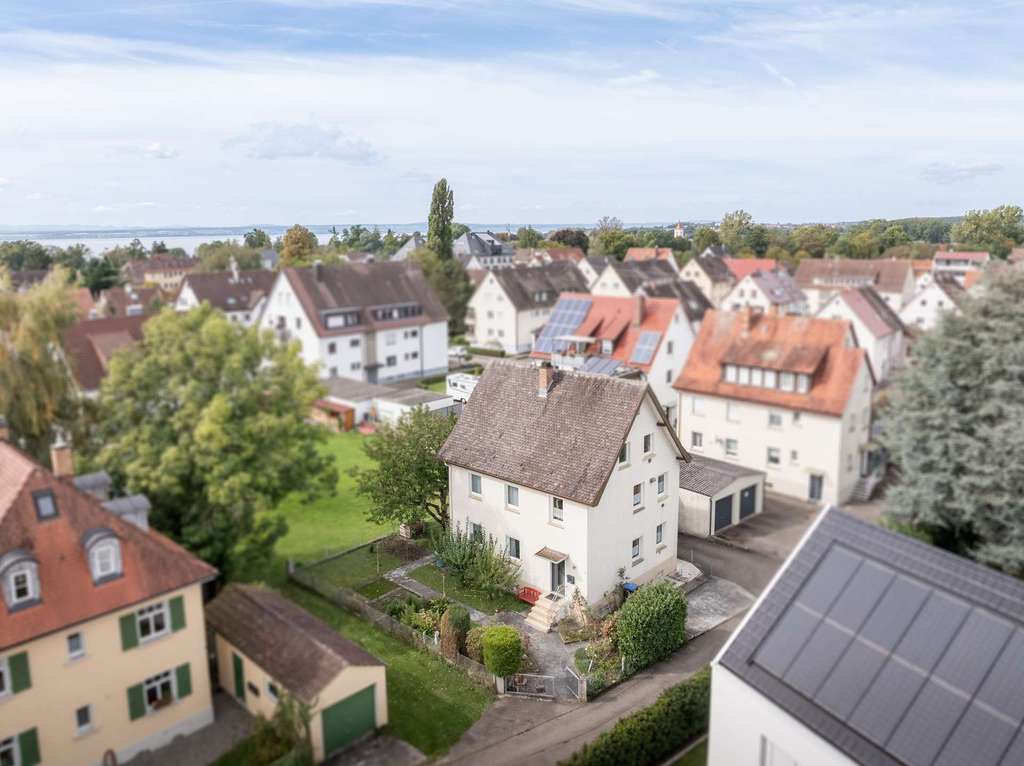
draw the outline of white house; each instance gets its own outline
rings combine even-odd
[[[607,266],[610,259],[605,257],[595,256],[588,256],[576,264],[583,274],[586,281],[588,290],[593,288],[598,279]]]
[[[807,298],[791,276],[783,270],[762,271],[756,270],[742,278],[723,300],[722,308],[733,311],[748,307],[758,312],[798,315],[806,314],[808,310]]]
[[[964,282],[966,275],[970,272],[982,272],[991,262],[990,254],[986,251],[939,251],[935,252],[933,259],[933,272],[937,274],[948,274],[953,276],[961,286],[965,286]]]
[[[942,550],[830,508],[818,519],[712,663],[708,766],[760,765],[765,766],[894,766],[908,764],[947,766],[1015,766],[1024,762],[1023,708],[1019,689],[1024,688],[1024,582]]]
[[[451,520],[478,535],[494,536],[520,565],[520,597],[537,603],[528,621],[547,629],[576,589],[592,605],[612,595],[618,586],[620,568],[628,581],[640,584],[675,571],[678,516],[678,463],[689,459],[649,386],[638,381],[496,361],[486,369],[439,456],[449,466]]]
[[[645,260],[622,262],[610,258],[604,269],[599,275],[597,280],[590,288],[595,295],[625,297],[637,293],[644,284],[654,281],[678,280],[677,272],[664,260]]]
[[[490,232],[467,232],[454,240],[452,247],[453,256],[459,260],[467,270],[490,269],[512,266],[514,262],[515,248],[513,244],[501,241]]]
[[[488,271],[474,292],[468,307],[467,322],[471,327],[472,344],[477,346],[498,348],[511,355],[528,352],[532,346],[535,335],[546,322],[561,292],[585,292],[587,288],[585,278],[572,261],[557,261],[537,266],[522,265]]]
[[[726,261],[727,252],[723,246],[707,247],[701,254],[690,259],[680,270],[680,278],[695,283],[713,307],[719,307],[737,281]]]
[[[624,258],[624,262],[641,262],[655,260],[663,262],[670,266],[678,274],[679,268],[673,249],[666,247],[629,247]]]
[[[729,527],[754,517],[763,511],[765,472],[722,460],[718,460],[691,453],[691,461],[680,466],[679,478],[680,484],[679,531],[695,536],[709,537]]]
[[[865,350],[857,348],[849,322],[794,316],[774,316],[743,310],[739,312],[708,311],[676,386],[678,393],[678,433],[691,452],[766,472],[766,489],[814,502],[837,503],[873,489],[876,477],[873,452],[869,450],[873,377]]]
[[[819,318],[844,320],[851,323],[857,344],[867,351],[877,383],[882,384],[888,381],[894,372],[905,366],[908,342],[906,327],[899,317],[872,287],[867,286],[842,291],[829,300],[818,314]]]
[[[794,278],[808,298],[809,312],[814,316],[838,292],[855,287],[872,286],[893,310],[899,312],[913,297],[916,287],[916,280],[912,261],[908,259],[851,259],[829,258],[820,259],[806,258],[799,262]]]
[[[344,377],[374,383],[444,374],[448,369],[447,313],[418,267],[401,262],[332,265],[317,264],[304,268],[288,267],[280,271],[269,293],[261,321],[262,325],[275,330],[280,340],[299,342],[302,356],[308,364],[319,364],[322,378]]]
[[[187,311],[205,302],[222,311],[232,321],[248,326],[258,323],[265,304],[267,294],[275,281],[276,273],[268,270],[253,270],[239,271],[233,259],[229,271],[205,273],[189,273],[184,276],[174,300],[175,311]]]
[[[326,395],[314,404],[314,419],[337,430],[349,430],[363,423],[382,423],[395,425],[401,417],[414,409],[421,408],[438,415],[448,415],[455,411],[454,400],[451,395],[430,391],[414,386],[399,387],[368,383],[347,378],[338,377],[325,380]]]
[[[929,330],[936,326],[943,315],[951,312],[957,315],[961,310],[961,305],[968,295],[953,275],[936,271],[930,283],[918,291],[899,313],[901,321],[907,326],[923,330]]]

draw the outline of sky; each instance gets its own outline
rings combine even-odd
[[[765,222],[839,221],[919,215],[958,215],[969,209],[1021,202],[1024,135],[1024,2],[871,2],[778,0],[167,0],[0,0],[0,226],[188,226],[312,223],[401,223],[425,220],[432,184],[444,175],[455,189],[457,220],[535,224],[593,221],[606,214],[637,222],[716,219],[739,207]]]

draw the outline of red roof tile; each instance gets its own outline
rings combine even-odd
[[[739,258],[733,257],[727,257],[723,259],[731,272],[738,282],[755,271],[770,272],[774,270],[778,267],[778,262],[774,259]]]
[[[665,247],[661,248],[657,247],[632,247],[627,250],[624,261],[672,260],[674,257],[673,249]]]
[[[64,348],[79,386],[86,392],[98,389],[103,378],[106,374],[109,360],[116,351],[140,341],[143,336],[143,325],[150,315],[132,315],[111,317],[92,320],[82,320],[71,326],[64,332]]]

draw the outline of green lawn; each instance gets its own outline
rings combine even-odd
[[[426,390],[443,394],[447,393],[447,384],[446,379],[429,383],[421,383],[420,387]]]
[[[358,589],[376,579],[380,575],[401,565],[402,561],[397,557],[380,550],[376,545],[374,552],[367,546],[316,566],[308,571],[336,586],[354,589]]]
[[[500,611],[516,611],[521,612],[529,610],[530,605],[516,598],[510,594],[500,594],[496,597],[492,597],[481,591],[461,587],[453,577],[447,576],[442,584],[442,572],[434,564],[429,564],[409,572],[409,576],[447,596],[482,612],[490,614]]]
[[[704,741],[694,748],[681,758],[674,762],[671,766],[706,766],[708,753],[708,742],[706,738]]]
[[[438,657],[414,648],[356,616],[297,586],[289,585],[283,590],[286,595],[386,663],[389,706],[389,721],[388,732],[408,742],[430,757],[445,753],[479,717],[494,700],[494,694],[474,682],[464,673]]]

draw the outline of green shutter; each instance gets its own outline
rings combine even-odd
[[[130,720],[135,720],[144,716],[146,713],[143,685],[138,684],[127,689],[127,694]]]
[[[177,698],[180,699],[190,695],[192,691],[192,687],[190,671],[190,665],[187,663],[176,667],[177,694]]]
[[[184,628],[186,624],[185,617],[184,601],[183,596],[177,596],[169,600],[170,612],[171,627],[172,631],[178,631]]]
[[[136,619],[135,613],[130,613],[120,617],[120,628],[122,644],[122,649],[126,651],[134,648],[138,646],[138,639]]]
[[[15,694],[25,690],[31,688],[31,677],[28,660],[27,652],[23,652],[10,656],[8,660],[11,678],[11,690]]]
[[[37,766],[41,761],[40,751],[36,727],[23,732],[18,735],[18,745],[21,758],[20,762],[22,766]]]

